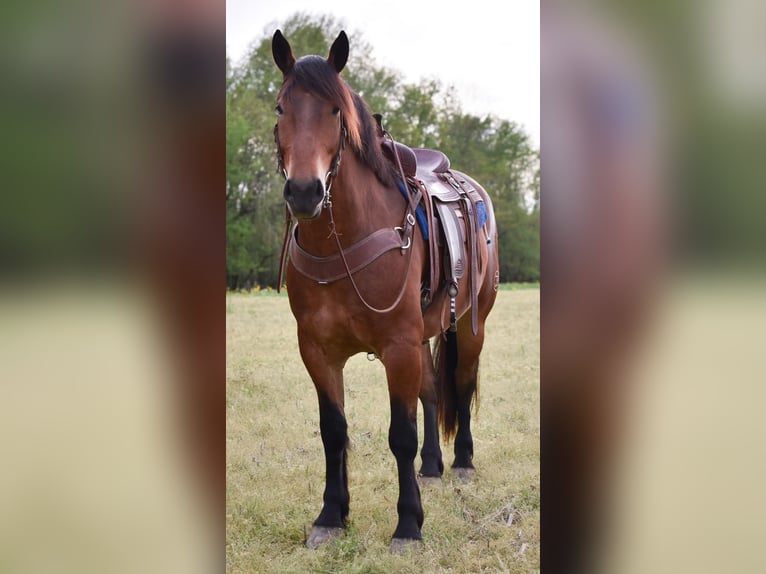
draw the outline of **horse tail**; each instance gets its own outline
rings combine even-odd
[[[437,337],[434,353],[434,359],[436,374],[437,402],[437,417],[438,423],[441,428],[444,439],[448,441],[455,436],[457,428],[457,419],[458,401],[456,373],[458,357],[457,332],[448,329],[446,333]]]

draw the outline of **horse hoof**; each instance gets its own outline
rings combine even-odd
[[[472,481],[475,475],[475,468],[457,467],[452,467],[452,475],[458,480],[462,482],[468,482]]]
[[[420,475],[422,476],[418,476],[418,482],[420,486],[426,488],[434,486],[440,485],[442,481],[440,476],[424,476]]]
[[[309,537],[305,546],[311,549],[315,549],[324,544],[338,537],[343,534],[344,529],[339,527],[335,527],[313,526]]]
[[[393,538],[390,545],[390,552],[393,554],[401,555],[411,551],[419,550],[423,545],[422,540],[407,538]]]

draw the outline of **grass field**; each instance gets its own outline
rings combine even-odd
[[[476,478],[470,484],[451,480],[452,445],[443,445],[446,470],[441,484],[421,488],[425,515],[423,548],[403,556],[390,555],[388,547],[396,522],[397,487],[395,461],[387,445],[389,417],[387,390],[382,364],[360,355],[350,358],[345,370],[347,414],[351,447],[349,453],[349,488],[352,501],[347,535],[315,551],[303,547],[304,537],[320,510],[324,479],[324,463],[315,392],[298,353],[294,321],[285,296],[269,297],[241,294],[227,295],[227,573],[347,572],[351,573],[448,572],[539,572],[539,288],[501,291],[486,327],[486,341],[480,369],[480,407],[473,420]],[[422,441],[422,420],[418,429]]]

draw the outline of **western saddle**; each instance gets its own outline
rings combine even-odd
[[[472,329],[475,336],[478,328],[477,302],[481,272],[481,262],[479,254],[480,231],[487,221],[487,209],[481,194],[465,174],[451,168],[449,158],[441,151],[419,148],[411,148],[394,140],[380,127],[380,118],[376,115],[379,129],[378,133],[384,153],[395,165],[401,164],[401,169],[411,189],[422,194],[422,205],[426,212],[425,221],[426,230],[420,226],[429,248],[429,274],[422,279],[421,302],[423,310],[430,304],[439,289],[445,288],[451,299],[450,330],[455,330],[454,299],[457,295],[458,283],[468,269],[468,281],[470,292]]]

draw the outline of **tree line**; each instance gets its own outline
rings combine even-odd
[[[363,97],[373,112],[382,114],[384,126],[395,139],[410,146],[438,149],[446,153],[454,167],[471,175],[491,194],[498,224],[501,281],[539,281],[539,222],[540,184],[539,151],[534,148],[527,134],[514,122],[488,115],[480,117],[464,113],[454,90],[435,79],[425,79],[415,83],[404,83],[400,72],[376,65],[371,55],[372,47],[355,33],[350,60],[342,75],[353,90]],[[282,194],[283,181],[276,171],[276,158],[273,134],[275,101],[281,82],[281,74],[272,61],[270,34],[254,41],[242,62],[234,64],[227,57],[226,80],[226,182],[227,250],[226,268],[228,289],[247,289],[256,286],[276,286],[285,210]],[[333,17],[296,14],[281,27],[296,55],[325,54],[341,26]]]

